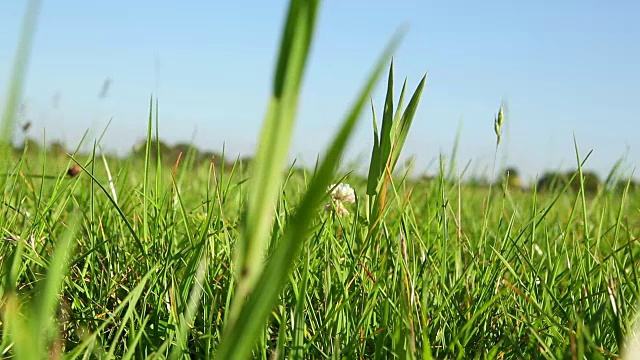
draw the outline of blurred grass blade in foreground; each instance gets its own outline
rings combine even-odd
[[[2,117],[2,126],[0,132],[0,144],[3,146],[11,146],[13,138],[13,134],[15,123],[15,117],[24,85],[24,81],[29,60],[34,35],[41,2],[40,0],[31,0],[28,3],[22,26],[21,33],[11,75],[11,78],[8,89]]]
[[[231,307],[229,320],[232,327],[246,297],[251,291],[262,269],[274,207],[282,180],[281,175],[287,156],[293,130],[301,83],[312,38],[318,5],[318,0],[291,0],[281,42],[271,98],[260,138],[254,165],[254,174],[249,185],[249,193],[248,206],[241,237],[237,245],[235,257],[235,268],[237,279],[236,293]]]
[[[298,258],[300,249],[307,236],[309,225],[325,197],[327,188],[331,183],[332,177],[351,134],[377,78],[382,71],[385,61],[393,52],[399,42],[402,33],[398,33],[388,44],[348,114],[334,140],[326,154],[292,218],[287,223],[283,235],[256,284],[254,291],[248,300],[238,317],[237,323],[226,333],[221,343],[217,356],[219,358],[246,358],[254,346],[255,340],[264,326],[268,315],[276,301],[285,283],[291,268]]]
[[[295,92],[285,86],[284,94],[290,97],[272,99],[271,108],[279,111],[269,113],[261,139],[261,146],[257,155],[257,177],[253,179],[249,211],[243,239],[244,250],[239,281],[239,289],[232,304],[232,313],[217,354],[217,358],[247,358],[250,354],[270,312],[279,295],[309,230],[309,225],[326,194],[326,189],[331,183],[332,177],[357,120],[378,76],[381,72],[385,62],[399,42],[399,33],[386,48],[371,74],[331,145],[294,214],[284,229],[284,233],[263,271],[259,264],[267,238],[269,221],[272,216],[273,203],[262,200],[267,192],[272,193],[267,199],[275,199],[279,184],[275,179],[279,179],[286,148],[281,144],[271,144],[270,141],[278,143],[277,130],[285,133],[288,141],[293,122],[295,102],[298,96],[297,91],[299,83],[295,84]],[[301,73],[300,63],[294,62],[290,65],[282,61],[288,58],[306,58],[311,39],[308,26],[315,21],[317,1],[306,4],[293,0],[291,5],[281,49],[276,80],[275,96],[282,85],[281,77],[291,73],[298,74],[288,81],[298,80]],[[273,160],[273,147],[283,152],[277,162]],[[299,39],[296,46],[291,46],[291,39]],[[257,224],[266,228],[258,230],[251,224]],[[245,302],[244,298],[252,287],[253,291]],[[294,30],[301,34],[289,33]],[[287,126],[282,127],[283,120]]]
[[[64,284],[64,279],[69,269],[68,262],[75,244],[75,237],[80,223],[81,217],[77,215],[70,219],[68,229],[57,242],[53,253],[50,259],[46,276],[39,284],[40,288],[36,296],[31,301],[14,293],[10,295],[3,313],[3,317],[7,323],[7,330],[14,343],[16,360],[41,358],[51,350],[51,342],[58,332],[58,323],[57,315],[59,304],[60,291]]]

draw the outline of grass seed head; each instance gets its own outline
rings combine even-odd
[[[504,105],[501,105],[501,106],[497,115],[494,121],[494,131],[496,135],[497,139],[497,144],[499,144],[501,139],[501,126],[503,125],[504,119]]]

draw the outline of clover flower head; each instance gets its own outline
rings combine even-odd
[[[348,184],[342,184],[335,185],[337,184],[332,184],[328,189],[331,193],[332,201],[324,206],[325,210],[329,211],[333,209],[335,204],[335,211],[338,216],[347,215],[350,213],[346,208],[343,203],[355,203],[355,193],[352,187]]]
[[[341,183],[336,186],[336,184],[331,185],[328,190],[334,189],[331,194],[333,200],[336,201],[350,203],[355,203],[355,193],[353,189],[349,184],[345,184]]]

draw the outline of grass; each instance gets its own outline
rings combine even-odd
[[[288,358],[301,353],[306,358],[343,357],[350,358],[429,357],[520,357],[567,358],[574,352],[590,359],[617,353],[634,311],[638,285],[635,262],[639,255],[634,237],[639,225],[634,219],[640,199],[607,192],[585,200],[586,212],[580,194],[510,193],[511,201],[499,191],[485,204],[487,192],[452,183],[439,179],[426,183],[409,181],[392,187],[391,201],[377,237],[370,240],[365,204],[360,199],[348,208],[352,215],[340,217],[315,207],[301,254],[293,259],[292,269],[275,301],[249,349],[255,358],[270,358],[276,352]],[[3,207],[2,229],[30,241],[2,242],[3,284],[3,354],[17,354],[19,342],[11,332],[11,321],[51,285],[61,289],[51,345],[72,356],[90,352],[104,359],[109,352],[120,358],[129,353],[134,358],[167,357],[177,348],[202,359],[214,355],[224,337],[231,299],[234,295],[233,257],[247,201],[246,173],[220,174],[213,168],[190,168],[160,168],[159,193],[151,195],[148,222],[150,239],[135,240],[133,233],[143,234],[144,201],[140,185],[144,177],[134,159],[111,164],[119,208],[97,186],[92,193],[90,172],[57,181],[16,177],[4,200],[17,210]],[[284,236],[308,184],[309,175],[292,171],[278,196],[268,258],[276,258],[277,245],[291,239]],[[53,268],[59,269],[56,253],[63,245],[69,261],[61,284],[45,285]],[[350,175],[346,179],[360,195],[366,192],[367,179]],[[101,185],[107,182],[106,170],[95,168],[93,176]],[[57,173],[63,174],[68,161],[49,158],[47,163],[59,165]],[[23,159],[21,169],[25,173],[34,159]],[[487,229],[483,229],[483,209],[487,209]],[[459,257],[461,273],[455,271]]]
[[[637,273],[640,196],[634,192],[601,191],[588,195],[582,180],[584,161],[576,144],[576,160],[581,187],[576,191],[569,186],[545,192],[472,187],[449,175],[442,175],[428,182],[408,179],[395,167],[427,79],[423,77],[404,109],[405,81],[398,104],[394,104],[393,66],[389,70],[380,130],[374,117],[374,146],[367,176],[337,172],[345,146],[373,87],[401,37],[390,40],[315,170],[287,168],[285,164],[319,2],[292,0],[286,19],[274,80],[255,160],[248,169],[239,162],[230,170],[220,165],[225,159],[212,159],[210,166],[195,166],[189,154],[182,154],[172,167],[153,155],[153,141],[148,141],[142,158],[110,159],[101,155],[97,143],[92,154],[73,153],[65,157],[28,153],[5,155],[5,173],[0,179],[3,192],[0,251],[0,352],[3,357],[22,359],[49,358],[258,358],[262,359],[307,358],[422,358],[617,358],[635,317],[639,283]],[[356,203],[345,205],[351,214],[342,216],[323,207],[329,200],[328,186],[343,181],[356,188]],[[152,98],[149,107],[148,140],[161,135],[156,122],[162,111]],[[74,178],[67,175],[67,169],[75,162],[84,170]],[[459,170],[441,164],[441,174],[454,174]],[[4,116],[5,128],[12,128],[12,113]]]

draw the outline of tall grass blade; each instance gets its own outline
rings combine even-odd
[[[4,105],[4,111],[2,117],[2,126],[0,130],[0,146],[9,146],[12,144],[15,124],[15,117],[22,93],[33,40],[36,28],[37,20],[41,4],[41,0],[32,0],[28,2],[22,25],[21,33],[16,54],[14,59],[13,68],[9,84],[6,101]]]
[[[298,284],[296,304],[294,314],[293,333],[291,359],[304,359],[304,349],[305,315],[305,300],[308,293],[307,287],[310,269],[309,253],[307,251],[302,277],[302,282]]]
[[[260,276],[253,292],[240,312],[235,323],[225,335],[216,354],[219,359],[246,359],[253,348],[270,311],[274,305],[292,267],[307,236],[309,229],[309,224],[326,194],[327,188],[330,184],[335,169],[362,109],[383,67],[386,60],[393,52],[399,42],[401,33],[398,33],[389,43],[347,116],[318,169],[296,211],[286,225],[283,236],[266,265],[264,271]]]
[[[393,122],[394,113],[393,108],[393,87],[394,85],[393,58],[390,64],[387,85],[387,90],[383,113],[382,127],[380,134],[380,159],[386,162],[390,155],[392,150],[393,134],[394,127]],[[386,163],[381,163],[379,169],[380,172],[384,172]]]
[[[153,97],[151,97],[149,104],[149,111],[147,129],[145,152],[144,168],[143,173],[143,187],[142,191],[143,203],[143,228],[142,241],[149,241],[149,205],[148,195],[149,177],[151,158],[152,135],[153,119]],[[159,142],[159,139],[154,139],[158,142]]]
[[[264,255],[269,237],[270,224],[273,218],[273,211],[282,179],[281,173],[284,167],[290,144],[298,103],[300,88],[313,34],[319,0],[291,0],[286,23],[282,37],[276,69],[273,90],[254,162],[254,175],[249,185],[249,197],[246,217],[241,238],[237,245],[235,269],[239,277],[229,319],[229,325],[233,327],[246,296],[250,293],[263,268]]]
[[[425,83],[426,83],[427,75],[425,74],[421,80],[408,104],[397,125],[396,137],[394,138],[393,151],[391,155],[390,167],[391,169],[395,168],[398,159],[407,137],[420,100]]]
[[[187,350],[186,343],[190,327],[193,323],[202,298],[203,288],[204,284],[203,283],[207,268],[207,253],[204,248],[206,246],[202,243],[202,254],[196,272],[195,280],[189,295],[188,303],[181,320],[177,333],[178,346],[173,349],[170,359],[177,359]]]
[[[367,180],[367,190],[366,194],[371,197],[377,193],[376,190],[378,184],[377,180],[379,176],[381,164],[380,136],[379,135],[377,122],[374,104],[372,99],[371,101],[371,105],[373,124],[373,143],[372,152]]]

